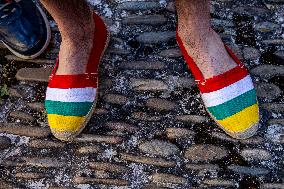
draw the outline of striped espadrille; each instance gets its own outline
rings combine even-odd
[[[242,139],[248,138],[254,135],[258,129],[259,115],[259,111],[256,93],[256,91],[253,85],[251,77],[245,67],[229,48],[225,46],[230,55],[237,64],[236,67],[224,73],[208,79],[204,78],[201,72],[193,60],[188,54],[177,31],[177,40],[186,61],[194,76],[200,90],[202,98],[208,112],[215,121],[226,133],[235,138]]]
[[[57,60],[56,65],[50,77],[46,95],[45,105],[47,113],[49,125],[54,136],[60,140],[69,141],[73,139],[82,131],[90,119],[94,110],[96,102],[96,96],[98,84],[98,66],[100,61],[109,42],[109,33],[102,19],[94,13],[94,20],[96,28],[94,35],[93,48],[90,55],[87,69],[85,74],[69,75],[55,75],[59,64],[59,59]]]

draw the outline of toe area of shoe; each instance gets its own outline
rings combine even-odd
[[[257,130],[258,130],[260,117],[259,114],[259,108],[258,104],[255,104],[233,115],[222,120],[218,120],[217,123],[222,127],[225,132],[234,138],[239,139],[246,139],[251,137],[256,134]]]
[[[58,139],[64,141],[72,141],[80,132],[84,126],[86,119],[85,117],[73,116],[65,116],[53,114],[48,114],[48,121],[52,134]]]

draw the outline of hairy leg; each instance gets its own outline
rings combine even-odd
[[[93,44],[94,30],[94,24],[91,10],[85,0],[41,0],[41,2],[49,12],[52,16],[58,25],[62,38],[59,55],[60,59],[60,63],[57,71],[57,75],[77,74],[85,73],[86,67]]]
[[[225,72],[235,67],[236,64],[227,52],[221,39],[217,33],[211,28],[210,19],[210,0],[175,0],[176,5],[178,17],[178,28],[179,34],[185,46],[188,53],[192,57],[203,74],[205,78],[210,78],[214,76]]]

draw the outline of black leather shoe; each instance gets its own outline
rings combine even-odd
[[[37,5],[32,2],[32,0],[22,0],[18,2],[13,1],[5,4],[0,7],[0,39],[4,44],[12,53],[21,58],[26,59],[30,59],[34,58],[38,56],[45,50],[49,43],[51,34],[50,30],[50,26],[46,16],[42,9]]]

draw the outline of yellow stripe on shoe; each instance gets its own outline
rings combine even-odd
[[[258,104],[253,104],[255,105],[250,106],[235,114],[222,120],[217,120],[218,123],[227,130],[231,132],[243,132],[247,130],[251,127],[258,123],[259,119],[259,113]]]
[[[65,133],[68,133],[73,134],[79,131],[82,127],[82,126],[86,119],[85,117],[73,116],[66,116],[54,114],[48,114],[48,119],[49,125],[51,129],[53,134],[55,135],[59,134],[58,135]]]

